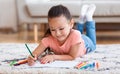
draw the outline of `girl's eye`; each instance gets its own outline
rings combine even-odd
[[[64,30],[64,28],[60,28],[60,30]]]
[[[53,29],[51,29],[51,31],[56,31]]]

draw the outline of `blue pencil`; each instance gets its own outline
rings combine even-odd
[[[81,69],[93,68],[95,68],[95,63],[94,62],[90,64],[88,64],[80,68]]]

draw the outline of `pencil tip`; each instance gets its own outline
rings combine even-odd
[[[16,66],[20,65],[21,64],[17,63],[15,64],[13,65]]]

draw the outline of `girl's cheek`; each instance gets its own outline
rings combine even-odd
[[[53,37],[54,36],[55,38],[55,33],[51,33]]]

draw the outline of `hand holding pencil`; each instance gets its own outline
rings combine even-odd
[[[30,54],[30,55],[27,60],[28,64],[28,65],[32,66],[35,62],[37,60],[37,56],[32,54],[32,53],[26,43],[25,45],[28,50]]]
[[[28,63],[29,66],[30,64],[30,66],[34,64],[36,60],[36,59],[30,56],[29,55],[28,59],[21,60],[17,62],[14,64],[12,65],[17,66],[23,64]]]
[[[28,50],[30,54],[30,57],[29,55],[28,59],[18,61],[18,62],[13,65],[16,66],[22,64],[28,63],[29,66],[30,64],[30,66],[34,64],[37,59],[37,56],[32,54],[32,53],[26,43],[25,45]]]
[[[35,62],[37,59],[36,55],[35,54],[33,58],[31,55],[30,55],[27,60],[29,66],[31,66],[35,64]]]

